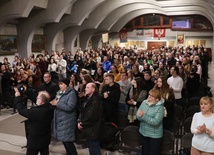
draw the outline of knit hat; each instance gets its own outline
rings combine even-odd
[[[59,83],[63,83],[68,86],[69,86],[70,80],[71,79],[65,78],[60,80],[59,79]]]

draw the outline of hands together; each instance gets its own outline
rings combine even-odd
[[[197,129],[198,131],[196,132],[200,134],[204,132],[207,134],[210,135],[212,134],[212,131],[205,127],[207,126],[204,124],[200,126],[199,125]]]
[[[58,101],[55,99],[51,101],[50,104],[54,106],[57,105]]]
[[[138,110],[137,114],[140,118],[141,117],[144,115],[144,112],[141,110]]]

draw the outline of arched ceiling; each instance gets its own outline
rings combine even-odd
[[[137,10],[148,10],[144,12],[150,13],[159,12],[166,15],[184,15],[193,14],[193,13],[202,15],[208,18],[214,26],[214,0],[149,0],[151,1],[145,0],[87,0],[89,1],[81,0],[69,0],[65,1],[51,0],[6,0],[0,0],[0,26],[7,23],[11,23],[10,20],[18,20],[22,18],[30,18],[35,19],[35,16],[31,18],[30,13],[34,10],[39,8],[44,9],[40,15],[36,15],[40,18],[39,24],[44,23],[49,27],[53,29],[61,30],[75,25],[82,26],[86,29],[90,28],[99,29],[103,29],[110,30],[110,27],[114,27],[118,20],[123,20],[120,18],[126,18],[125,15]],[[47,3],[46,7],[37,5],[43,3]],[[53,6],[60,6],[61,11],[55,9],[57,8]],[[59,15],[56,17],[55,13],[56,11]],[[136,14],[137,17],[141,14]],[[66,5],[63,8],[62,5]],[[125,23],[121,23],[124,25]]]
[[[53,41],[54,36],[60,31],[67,29],[67,32],[75,31],[74,27],[82,27],[72,34],[79,33],[89,30],[94,30],[90,32],[92,33],[103,32],[107,31],[112,32],[118,32],[127,22],[136,17],[145,14],[151,13],[155,13],[162,14],[170,16],[175,15],[190,15],[194,14],[201,15],[205,16],[212,24],[214,27],[214,0],[144,0],[59,0],[0,0],[0,28],[6,24],[12,24],[17,25],[17,30],[21,35],[25,34],[25,40],[33,33],[36,28],[40,27],[44,27],[44,33],[52,39],[49,40]]]

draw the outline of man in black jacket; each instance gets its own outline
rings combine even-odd
[[[104,120],[107,122],[111,122],[116,124],[117,126],[118,122],[118,105],[120,97],[120,93],[121,93],[120,89],[120,85],[118,83],[114,82],[114,75],[111,73],[107,73],[105,79],[105,84],[107,85],[104,85],[102,90],[101,92],[103,104],[103,110]]]
[[[27,108],[23,103],[22,97],[18,89],[14,87],[15,93],[15,104],[20,115],[24,116],[24,117],[28,118],[27,123],[28,132],[27,137],[27,155],[36,155],[40,152],[41,155],[48,155],[49,153],[49,146],[51,138],[51,124],[53,117],[54,108],[52,106],[49,102],[50,100],[50,96],[47,91],[43,91],[39,92],[36,101],[37,106],[30,109],[27,109]]]
[[[89,97],[83,102],[83,107],[80,113],[79,121],[78,125],[78,129],[81,130],[80,138],[86,139],[87,144],[89,149],[90,155],[101,155],[100,146],[99,141],[102,130],[102,108],[101,99],[98,93],[98,91],[95,83],[88,83],[86,86],[85,90],[85,94]]]
[[[42,84],[41,85],[38,89],[38,91],[43,91],[43,90],[47,91],[50,95],[50,100],[51,102],[54,98],[55,100],[56,93],[59,89],[59,86],[52,81],[52,77],[50,73],[48,72],[46,72],[43,77],[44,83]]]

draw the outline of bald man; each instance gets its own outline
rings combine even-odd
[[[80,113],[80,116],[78,126],[79,130],[81,130],[82,131],[80,137],[86,139],[86,140],[89,150],[90,155],[101,155],[100,146],[99,141],[102,130],[102,104],[100,96],[99,96],[97,88],[95,83],[89,83],[86,85],[85,92],[85,93],[87,96],[86,100],[83,103],[83,107]]]

